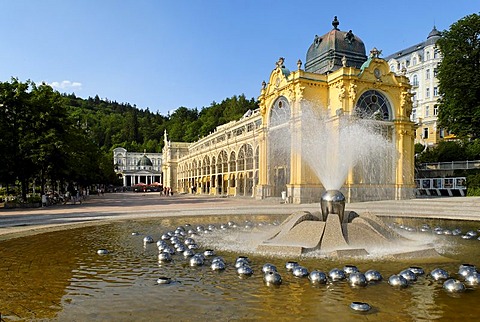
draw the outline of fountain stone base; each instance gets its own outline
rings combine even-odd
[[[320,255],[328,258],[365,257],[377,253],[379,248],[389,255],[381,256],[396,259],[416,258],[420,257],[427,258],[441,258],[432,245],[419,245],[395,232],[376,216],[368,212],[359,216],[353,212],[346,212],[350,221],[346,223],[341,223],[339,216],[330,212],[325,221],[320,220],[321,213],[315,215],[302,210],[291,215],[270,234],[264,241],[257,245],[256,251],[285,256],[298,256],[311,252],[320,252]]]

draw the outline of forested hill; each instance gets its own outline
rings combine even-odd
[[[180,107],[170,114],[165,116],[146,110],[139,109],[134,105],[101,99],[97,96],[93,98],[83,99],[71,94],[60,94],[47,84],[38,85],[30,81],[22,82],[13,77],[10,82],[0,82],[0,158],[3,162],[0,168],[0,186],[21,186],[22,200],[26,200],[27,193],[31,187],[31,183],[36,182],[43,192],[47,182],[56,183],[74,182],[82,186],[97,183],[108,183],[117,184],[118,179],[114,171],[112,161],[112,149],[119,146],[131,151],[161,152],[164,141],[164,130],[168,131],[170,141],[192,142],[214,130],[217,126],[230,121],[239,119],[247,111],[258,107],[254,99],[247,100],[244,95],[230,97],[219,103],[214,102],[209,106],[199,110]]]
[[[238,120],[248,109],[255,110],[258,106],[254,99],[247,99],[243,94],[224,99],[221,103],[212,102],[210,106],[203,107],[200,111],[196,108],[180,107],[167,116],[152,112],[148,109],[142,110],[131,104],[101,99],[97,96],[93,98],[84,99],[77,97],[73,94],[62,94],[66,101],[68,112],[75,122],[87,130],[93,139],[104,152],[111,151],[111,149],[120,146],[132,151],[160,152],[163,147],[163,136],[166,128],[171,141],[193,142],[208,134],[218,126],[233,120]]]

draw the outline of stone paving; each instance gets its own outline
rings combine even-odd
[[[319,212],[319,204],[282,204],[279,199],[256,200],[249,197],[224,197],[196,195],[175,195],[171,197],[161,196],[157,193],[110,193],[103,196],[91,196],[81,204],[54,205],[49,207],[30,209],[6,209],[0,208],[0,239],[31,234],[48,229],[64,229],[66,225],[88,225],[102,223],[106,221],[174,216],[250,214],[283,214],[287,215],[300,210],[312,212]],[[441,198],[367,202],[346,204],[346,210],[360,213],[368,211],[380,216],[420,217],[469,220],[480,220],[480,197],[444,197]]]

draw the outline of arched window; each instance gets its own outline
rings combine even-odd
[[[271,128],[277,126],[282,125],[288,123],[290,119],[291,113],[290,105],[285,97],[281,97],[276,100],[271,109],[270,116],[270,120],[269,125]]]
[[[416,74],[414,74],[412,78],[412,86],[418,86],[418,75]]]
[[[366,119],[381,120],[385,121],[387,120],[391,120],[391,108],[389,102],[383,94],[375,90],[368,90],[362,94],[359,98],[355,107],[355,113],[358,117]]]

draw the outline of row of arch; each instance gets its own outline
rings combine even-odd
[[[178,164],[178,168],[177,183],[180,191],[190,193],[205,194],[228,195],[252,195],[254,186],[258,181],[259,157],[259,147],[248,143],[243,143],[238,150],[234,149],[231,150],[223,149],[216,153],[212,151],[206,155],[194,158]]]

